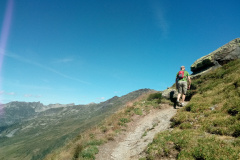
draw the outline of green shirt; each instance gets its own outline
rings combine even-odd
[[[177,81],[188,81],[188,76],[190,76],[188,72],[186,71],[184,71],[184,78]],[[178,78],[178,76],[179,72],[177,72],[176,78]]]

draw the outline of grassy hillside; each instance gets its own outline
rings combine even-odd
[[[191,99],[188,105],[178,110],[177,115],[172,118],[172,129],[156,135],[152,143],[145,149],[146,157],[140,160],[150,160],[165,159],[200,160],[231,159],[236,160],[240,158],[240,72],[240,60],[236,60],[208,74],[192,80],[192,86],[188,93],[188,98]],[[84,160],[95,159],[95,156],[98,152],[98,146],[109,141],[113,141],[117,135],[124,133],[129,123],[135,115],[142,116],[148,114],[151,109],[160,108],[162,103],[172,103],[162,98],[160,93],[150,93],[144,95],[133,101],[128,103],[122,109],[106,119],[98,125],[81,134],[67,145],[64,147],[47,156],[46,160],[63,160],[67,159],[78,160]]]
[[[107,117],[111,115],[124,106],[130,101],[132,101],[143,94],[153,91],[148,89],[142,89],[130,93],[121,97],[114,97],[104,102],[98,104],[71,106],[68,107],[54,108],[41,112],[33,118],[8,126],[1,131],[0,138],[0,160],[20,160],[18,159],[26,160],[38,160],[43,159],[46,155],[50,153],[57,148],[61,147],[67,142],[75,137],[79,134],[97,124]],[[8,137],[9,133],[14,132],[12,131],[16,131],[13,137]]]
[[[192,83],[192,89],[189,94],[194,94],[187,106],[180,109],[175,117],[172,118],[172,130],[159,133],[145,151],[147,155],[145,159],[149,160],[175,158],[185,160],[210,160],[221,159],[223,160],[228,159],[235,160],[240,159],[240,59],[227,64],[220,68],[210,73],[193,80]]]
[[[98,152],[98,146],[109,141],[113,141],[117,135],[125,132],[129,122],[131,122],[134,116],[144,116],[149,113],[150,110],[154,108],[161,108],[161,93],[156,92],[152,91],[144,94],[133,101],[129,101],[123,108],[114,114],[107,118],[96,126],[95,126],[83,133],[82,133],[76,138],[64,147],[47,156],[46,160],[64,160],[68,159],[77,160],[83,160],[81,159],[90,160],[95,159],[95,156]],[[169,101],[165,101],[165,103],[170,103]]]

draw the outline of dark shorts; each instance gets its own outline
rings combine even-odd
[[[178,81],[178,93],[186,95],[187,91],[187,82],[185,81]]]

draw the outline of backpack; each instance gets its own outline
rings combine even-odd
[[[178,79],[183,79],[184,77],[184,70],[183,72],[182,70],[178,72]]]

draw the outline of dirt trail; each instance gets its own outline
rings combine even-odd
[[[161,131],[167,130],[170,126],[170,119],[176,114],[177,110],[178,109],[173,109],[173,107],[168,105],[164,105],[163,104],[162,109],[157,109],[151,110],[149,114],[145,116],[140,116],[134,120],[129,124],[127,125],[129,126],[127,131],[123,134],[117,137],[115,141],[112,141],[107,143],[103,145],[99,148],[99,152],[96,156],[96,160],[137,160],[142,157],[143,151],[147,146],[148,144],[152,142],[153,139],[155,134]]]

